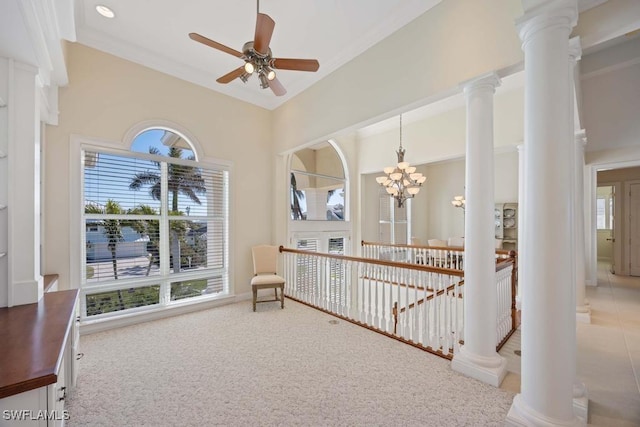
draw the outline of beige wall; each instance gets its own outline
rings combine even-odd
[[[441,97],[448,91],[456,91],[461,82],[490,71],[503,69],[522,61],[523,55],[514,22],[522,13],[520,0],[486,1],[446,0],[368,50],[276,110],[274,116],[274,132],[277,152],[285,152],[299,145],[324,139],[342,130],[373,121],[382,116],[389,116],[391,111],[413,104],[425,105],[435,97]]]
[[[428,239],[440,239],[445,240],[450,237],[459,237],[464,235],[464,211],[453,206],[451,202],[455,196],[464,195],[465,179],[465,159],[459,159],[419,166],[418,171],[422,172],[427,178],[422,190],[412,201],[412,235],[419,238],[424,245]],[[504,152],[497,152],[494,156],[494,176],[495,182],[494,191],[496,203],[518,203],[518,154],[515,149]],[[364,240],[371,241],[378,241],[378,195],[379,187],[375,181],[375,177],[381,173],[363,174],[363,199],[362,204],[367,208],[367,216],[363,212],[362,231]]]
[[[44,207],[45,237],[42,245],[45,258],[45,273],[59,273],[61,288],[78,287],[78,283],[70,283],[70,227],[80,227],[80,224],[70,224],[70,138],[72,134],[108,141],[119,142],[131,127],[146,120],[164,120],[176,123],[193,134],[204,150],[204,157],[233,162],[231,190],[231,255],[236,293],[248,292],[252,272],[250,246],[271,241],[272,172],[272,149],[270,112],[209,90],[78,44],[68,45],[69,86],[60,90],[60,118],[58,126],[48,126],[46,132],[44,189],[47,201]]]

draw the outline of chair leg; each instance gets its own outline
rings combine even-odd
[[[252,297],[253,303],[253,312],[257,311],[256,310],[257,293],[257,289],[255,288],[253,288],[253,299]]]
[[[284,285],[282,285],[280,289],[281,297],[281,309],[285,308],[284,307]]]
[[[275,294],[275,298],[277,301],[278,297],[278,289],[276,286],[274,289]]]

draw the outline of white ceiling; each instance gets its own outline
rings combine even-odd
[[[188,33],[195,32],[241,52],[244,43],[253,39],[256,19],[256,0],[192,0],[188,1],[164,0],[76,0],[76,26],[78,42],[262,107],[272,109],[299,93],[442,1],[439,0],[261,0],[259,12],[268,14],[276,23],[270,46],[274,57],[316,59],[320,62],[320,70],[315,73],[280,70],[277,77],[287,90],[286,96],[276,97],[270,89],[260,89],[258,79],[254,75],[246,84],[237,79],[226,85],[215,82],[217,78],[242,65],[242,61],[233,56],[195,42],[188,38]],[[105,19],[94,10],[97,4],[104,4],[116,13],[115,19]]]

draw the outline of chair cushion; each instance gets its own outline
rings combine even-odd
[[[273,274],[261,274],[254,276],[251,280],[252,285],[275,284],[280,284],[286,281],[280,276]]]

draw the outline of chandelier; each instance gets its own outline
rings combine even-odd
[[[402,208],[406,200],[412,198],[419,193],[421,185],[426,181],[426,177],[416,171],[416,167],[412,167],[409,163],[404,161],[405,150],[402,145],[402,115],[400,115],[400,142],[398,152],[396,150],[398,162],[396,167],[385,167],[384,170],[385,175],[376,178],[376,182],[383,187],[384,187],[388,194],[396,199],[398,208]]]
[[[451,203],[454,207],[459,207],[463,209],[464,211],[466,202],[463,196],[455,196]]]

